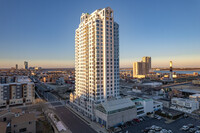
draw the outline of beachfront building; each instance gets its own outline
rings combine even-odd
[[[87,13],[84,13],[81,15],[79,27],[76,29],[75,42],[75,93],[70,95],[70,103],[78,108],[77,109],[85,115],[92,119],[96,118],[94,117],[94,105],[105,101],[110,98],[114,97],[119,98],[119,25],[114,21],[114,17],[113,10],[109,7],[103,9],[99,9],[95,11],[91,14]]]

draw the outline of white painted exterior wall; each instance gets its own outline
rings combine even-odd
[[[104,102],[107,98],[112,97],[119,97],[119,26],[114,20],[113,10],[108,7],[103,9],[99,9],[95,11],[91,14],[83,13],[81,17],[79,26],[76,30],[75,43],[75,95],[75,102],[78,106],[80,110],[84,112],[84,114],[90,117],[93,117],[94,113],[93,103],[99,103]]]
[[[193,113],[192,112],[199,109],[199,102],[194,100],[189,99],[177,98],[172,98],[171,101],[171,108],[185,112],[189,113]]]

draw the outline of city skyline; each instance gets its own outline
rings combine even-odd
[[[117,0],[113,1],[63,1],[58,2],[52,1],[24,1],[18,2],[10,0],[12,1],[0,1],[0,15],[3,20],[0,25],[0,42],[1,46],[0,53],[0,68],[6,68],[15,67],[15,64],[18,64],[19,68],[23,68],[23,63],[25,60],[29,62],[29,66],[40,66],[46,68],[54,68],[74,67],[74,48],[75,40],[74,36],[79,20],[79,16],[83,13],[92,13],[94,10],[107,7],[111,7],[114,11],[115,19],[120,25],[120,53],[120,67],[132,67],[132,63],[139,60],[143,56],[152,56],[152,67],[168,67],[170,59],[174,62],[174,67],[200,67],[200,55],[198,52],[200,48],[199,41],[200,43],[200,18],[198,15],[200,11],[200,2],[196,0],[192,1],[182,0],[170,1],[159,1],[155,0],[149,1],[143,0],[137,1],[126,1],[126,2]],[[79,5],[75,4],[79,2]]]
[[[47,133],[115,133],[119,132],[124,133],[155,132],[178,133],[191,132],[200,133],[200,59],[199,46],[200,38],[200,1],[196,0],[191,1],[185,0],[97,0],[21,0],[17,1],[13,0],[2,0],[0,3],[0,18],[4,18],[0,22],[0,120],[1,133],[29,132],[34,133],[42,132]]]

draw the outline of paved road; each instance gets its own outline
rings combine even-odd
[[[37,90],[39,93],[40,94],[48,101],[50,102],[54,101],[58,101],[58,98],[50,92],[46,92],[46,90],[43,86],[38,83],[34,85],[38,86],[37,87]]]
[[[71,133],[96,133],[96,131],[95,131],[88,125],[79,118],[68,109],[65,107],[56,107],[56,111],[55,111],[57,115],[61,118],[62,122],[73,132]]]
[[[190,80],[189,82],[177,83],[172,84],[162,85],[162,88],[172,87],[177,86],[191,84],[192,82]]]
[[[65,106],[59,101],[57,102],[51,102],[51,105],[55,107],[60,106]]]

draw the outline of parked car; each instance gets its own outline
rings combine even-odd
[[[143,130],[141,131],[144,133],[148,133],[148,132],[150,129],[150,127],[148,127]]]
[[[184,118],[187,118],[189,116],[186,114],[184,114]]]
[[[153,124],[150,128],[151,130],[155,130],[156,126],[154,125]]]
[[[156,115],[153,117],[159,120],[161,119],[161,117],[157,115]]]
[[[199,129],[195,128],[190,128],[189,131],[191,133],[193,133]]]
[[[129,121],[125,123],[127,124],[125,125],[131,126],[132,125],[131,121]]]
[[[148,133],[155,133],[155,131],[153,130],[149,130]]]
[[[159,120],[162,118],[159,116],[156,118]]]
[[[140,120],[138,119],[132,119],[136,122],[140,122]]]
[[[147,120],[143,117],[140,117],[144,120],[143,121]]]
[[[167,133],[169,132],[165,129],[163,129],[159,132],[162,133]]]
[[[143,119],[141,118],[138,119],[141,121],[143,121]]]
[[[184,131],[190,130],[189,129],[189,127],[185,125],[180,129]]]
[[[194,128],[194,126],[195,125],[191,124],[186,125],[190,128]]]
[[[122,130],[121,129],[120,127],[115,127],[114,130],[114,132],[118,132]]]
[[[173,133],[172,130],[168,130],[168,133]]]
[[[161,131],[163,129],[161,127],[157,126],[155,127],[155,131]]]

